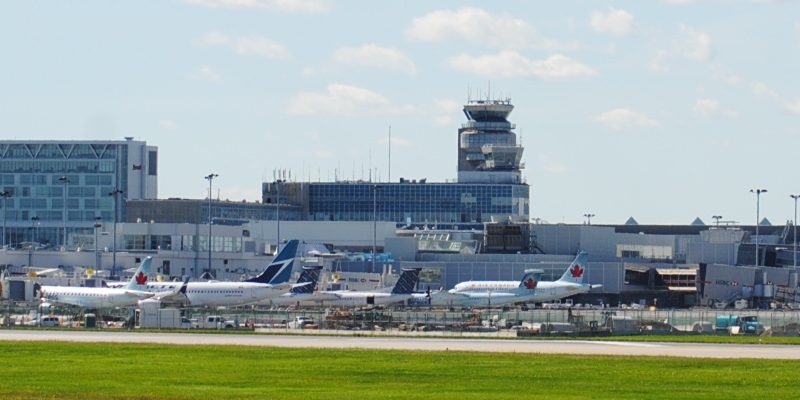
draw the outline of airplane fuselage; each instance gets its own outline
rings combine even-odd
[[[413,294],[395,294],[387,292],[367,292],[345,291],[321,291],[316,298],[310,298],[304,302],[311,302],[320,303],[328,306],[349,307],[372,305],[384,305],[402,302],[412,298]]]
[[[534,296],[531,302],[540,303],[549,302],[562,299],[571,296],[588,292],[590,290],[591,286],[587,284],[574,283],[568,282],[552,281],[554,282],[539,282]]]
[[[338,299],[335,295],[323,292],[303,293],[293,293],[289,292],[257,303],[261,305],[282,306],[287,306],[307,304],[316,302],[317,303],[325,302],[326,305],[328,301]]]
[[[252,304],[282,295],[291,289],[291,285],[286,285],[279,287],[267,284],[247,282],[188,282],[186,290],[186,303],[191,306],[203,307],[208,306],[232,306]],[[146,285],[147,290],[157,292],[172,291],[181,286],[179,282],[153,282]]]
[[[72,305],[92,309],[123,307],[128,307],[137,305],[139,300],[146,299],[154,295],[149,292],[125,289],[107,288],[79,287],[53,286],[43,286],[41,289],[43,299],[48,302]]]

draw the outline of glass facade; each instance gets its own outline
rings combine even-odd
[[[118,198],[119,220],[123,220],[129,179],[128,156],[130,146],[146,146],[143,142],[127,141],[0,141],[0,190],[8,195],[0,201],[6,233],[5,243],[11,246],[18,246],[20,242],[31,241],[55,245],[63,243],[63,225],[66,219],[68,236],[91,230],[97,218],[107,221],[114,221],[114,199],[108,194],[119,188],[125,192]],[[34,224],[41,229],[33,229]]]
[[[373,221],[373,211],[377,220],[416,224],[425,223],[454,223],[485,222],[511,217],[516,220],[527,220],[529,215],[529,187],[525,185],[495,184],[418,183],[353,183],[341,182],[337,183],[310,183],[308,206],[311,220],[351,221]]]
[[[206,224],[209,219],[209,204],[207,200],[176,199],[167,199],[165,200],[132,200],[128,202],[127,222],[144,222],[151,221],[161,223],[183,223]],[[277,206],[273,204],[221,201],[213,200],[211,204],[211,218],[214,224],[223,225],[239,225],[252,220],[276,220],[278,215]],[[302,220],[303,213],[298,207],[286,204],[280,204],[280,220]]]

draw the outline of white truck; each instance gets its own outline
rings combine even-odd
[[[314,325],[314,321],[312,317],[306,316],[296,316],[294,321],[289,322],[287,325],[288,328],[293,329],[305,329],[309,325]]]
[[[233,329],[238,327],[238,324],[236,320],[225,320],[222,316],[216,315],[212,315],[199,320],[194,328],[203,329]]]

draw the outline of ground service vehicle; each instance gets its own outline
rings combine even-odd
[[[718,315],[715,320],[715,330],[719,332],[727,332],[730,334],[750,334],[759,335],[764,332],[764,327],[758,320],[757,316],[722,315]]]

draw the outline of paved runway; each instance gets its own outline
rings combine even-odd
[[[588,355],[647,356],[722,358],[800,359],[800,346],[786,345],[693,344],[673,343],[615,342],[564,340],[508,340],[486,339],[412,338],[392,337],[355,337],[215,334],[167,333],[142,333],[122,331],[45,331],[23,330],[0,330],[0,341],[58,341],[104,343],[143,343],[189,345],[228,345],[308,348],[371,349],[419,350],[424,351],[457,351]]]

